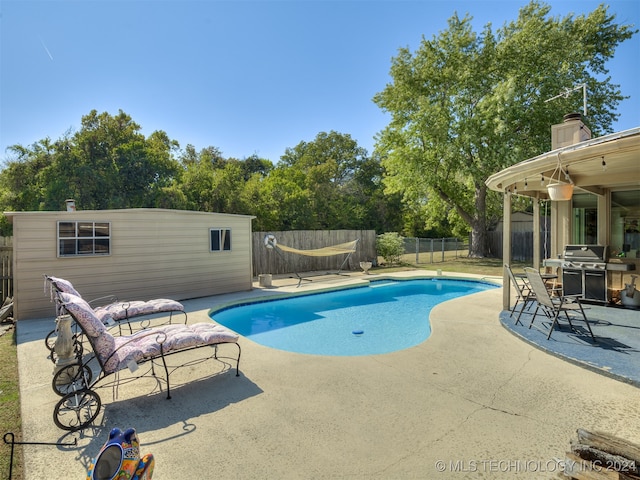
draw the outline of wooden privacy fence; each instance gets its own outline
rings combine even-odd
[[[360,270],[360,261],[371,261],[376,259],[376,235],[375,230],[325,230],[321,231],[309,230],[292,231],[253,232],[253,274],[257,276],[263,274],[282,274],[317,271],[337,272],[348,254],[342,254],[330,256],[315,257],[281,251],[267,248],[265,244],[265,236],[270,235],[275,236],[277,243],[300,250],[313,250],[358,240],[356,251],[349,257],[341,270]]]
[[[0,297],[1,295],[0,305],[8,297],[13,297],[13,256],[12,237],[0,237]]]

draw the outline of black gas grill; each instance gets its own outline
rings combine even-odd
[[[567,245],[564,250],[562,266],[563,295],[578,295],[587,300],[602,302],[608,302],[607,287],[607,276],[608,246],[596,245]]]

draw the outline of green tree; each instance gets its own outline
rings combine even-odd
[[[257,201],[253,206],[252,212],[257,218],[253,228],[257,231],[311,229],[315,228],[312,200],[308,189],[304,188],[304,173],[284,166],[277,166],[264,180],[254,176],[247,184],[247,198],[252,198]]]
[[[14,145],[8,148],[13,155],[14,159],[8,162],[0,177],[0,184],[1,192],[0,201],[3,208],[18,211],[41,210],[44,205],[42,172],[51,167],[56,156],[56,146],[47,138],[33,144],[30,148],[19,145]]]
[[[198,153],[192,145],[188,145],[178,158],[183,168],[181,176],[174,184],[174,188],[182,192],[188,209],[203,211],[240,214],[253,214],[256,203],[260,200],[260,196],[244,191],[249,187],[248,182],[255,176],[257,181],[265,177],[273,168],[273,164],[269,161],[258,157],[254,155],[244,160],[240,160],[232,158],[225,159],[220,150],[211,146],[203,149]]]
[[[0,176],[2,207],[16,210],[54,210],[62,208],[67,198],[74,198],[80,209],[96,209],[142,207],[152,207],[162,202],[161,197],[179,172],[179,166],[173,157],[173,151],[179,146],[162,131],[153,132],[147,139],[140,132],[140,127],[128,115],[121,111],[114,116],[94,110],[82,118],[82,125],[79,131],[52,142],[47,138],[28,147],[16,145],[9,148],[16,158],[8,162]]]
[[[383,182],[384,170],[378,157],[372,156],[361,163],[354,173],[353,177],[345,189],[345,193],[350,201],[351,208],[349,228],[360,229],[372,229],[378,232],[393,231],[400,231],[403,225],[402,221],[405,208],[402,202],[402,194],[396,193],[385,195]]]
[[[241,162],[241,167],[243,171],[244,179],[248,181],[254,174],[258,174],[261,177],[265,177],[273,170],[274,166],[270,160],[260,158],[256,154],[246,158]]]
[[[213,211],[213,204],[211,198],[211,192],[213,188],[215,171],[214,163],[210,161],[210,157],[204,152],[198,154],[192,146],[188,145],[184,154],[180,157],[184,170],[177,181],[176,186],[184,195],[188,210]]]
[[[240,162],[227,162],[224,167],[216,170],[213,180],[213,184],[211,192],[212,206],[212,212],[233,213],[237,214],[246,213],[248,209],[242,202],[242,195],[245,183],[244,173]]]
[[[142,156],[144,136],[139,133],[140,126],[121,110],[115,118],[106,112],[100,114],[94,110],[82,118],[81,129],[74,135],[72,147],[64,159],[65,171],[69,176],[61,175],[62,172],[53,172],[59,180],[61,176],[66,179],[80,208],[87,209],[104,209],[112,207],[121,208],[126,206],[126,195],[121,186],[131,179],[127,177],[120,177],[121,170],[126,169],[129,163]]]
[[[419,49],[413,54],[406,48],[400,49],[391,66],[392,83],[374,97],[374,102],[391,116],[390,124],[377,136],[376,146],[387,174],[385,182],[389,192],[402,192],[407,203],[424,206],[427,227],[446,220],[458,236],[470,229],[472,236],[470,255],[480,257],[486,254],[485,232],[488,221],[500,213],[500,196],[487,190],[485,180],[491,173],[550,149],[550,126],[581,105],[581,98],[572,96],[552,102],[546,100],[578,84],[586,84],[589,91],[589,116],[586,120],[594,134],[608,132],[616,118],[615,108],[623,98],[618,85],[611,84],[605,64],[613,55],[616,46],[636,33],[627,25],[617,25],[605,6],[601,6],[586,16],[554,18],[549,15],[550,7],[536,1],[520,9],[518,19],[505,24],[496,34],[488,24],[479,35],[472,30],[471,18],[454,16],[448,20],[448,29],[429,40],[423,38]]]
[[[314,141],[309,142],[303,141],[294,147],[286,149],[284,154],[281,158],[280,165],[287,168],[293,175],[301,189],[307,191],[311,203],[312,219],[310,228],[331,228],[331,224],[338,221],[338,216],[343,214],[345,210],[343,203],[342,189],[353,170],[357,161],[366,155],[348,135],[343,135],[333,131],[329,133],[322,132],[317,135]]]
[[[283,174],[295,182],[311,203],[311,216],[308,220],[310,228],[373,228],[380,231],[394,224],[393,218],[397,218],[397,209],[387,207],[382,182],[383,170],[378,158],[369,157],[366,150],[358,145],[349,135],[332,131],[328,133],[320,132],[312,142],[301,142],[293,148],[287,148],[278,165]]]
[[[396,232],[387,232],[377,236],[376,243],[377,254],[383,257],[390,265],[400,262],[401,257],[404,253],[404,238]]]

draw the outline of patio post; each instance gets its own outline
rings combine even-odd
[[[533,204],[533,267],[539,269],[541,264],[540,232],[542,231],[540,227],[540,214],[539,193],[536,193],[535,197],[532,198]]]
[[[503,264],[511,265],[511,217],[512,203],[511,194],[509,191],[505,191],[503,205]],[[510,304],[510,291],[511,287],[508,275],[505,269],[503,267],[503,310],[509,310]]]

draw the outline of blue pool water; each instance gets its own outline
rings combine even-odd
[[[260,344],[282,350],[301,353],[340,356],[357,356],[387,353],[408,348],[421,343],[428,338],[431,332],[429,318],[430,310],[436,305],[450,299],[494,288],[492,284],[473,281],[440,279],[423,279],[419,280],[383,281],[371,282],[370,286],[354,288],[240,305],[212,312],[211,317],[214,321]]]

